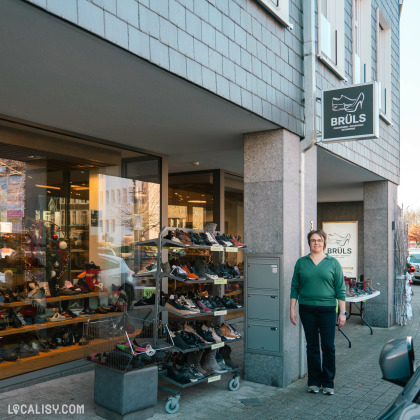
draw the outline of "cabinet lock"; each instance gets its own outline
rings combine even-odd
[[[279,329],[276,327],[271,327],[271,330],[276,331]]]

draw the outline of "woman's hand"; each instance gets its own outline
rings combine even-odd
[[[290,321],[295,325],[297,325],[298,319],[297,315],[294,309],[291,309],[290,312]]]
[[[346,321],[346,315],[342,314],[340,314],[338,318],[338,327],[340,328],[345,325]]]

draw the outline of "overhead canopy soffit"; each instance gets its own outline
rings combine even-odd
[[[151,64],[116,46],[105,41],[34,6],[18,0],[1,0],[0,5],[0,75],[0,113],[21,119],[162,154],[168,155],[170,170],[174,172],[194,169],[190,162],[200,161],[200,169],[222,168],[243,173],[242,133],[280,128],[278,126],[197,86]]]
[[[116,143],[168,156],[169,172],[181,172],[222,168],[232,172],[243,173],[243,133],[276,129],[278,126],[197,86],[153,65],[138,57],[32,5],[19,0],[0,0],[0,114],[46,126]],[[343,187],[353,185],[354,197],[361,197],[361,182],[380,178],[357,166],[346,163],[318,147],[318,194],[321,201],[343,201],[332,198],[343,197]],[[196,167],[191,163],[199,161],[200,165]]]

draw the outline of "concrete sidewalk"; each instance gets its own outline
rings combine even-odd
[[[307,394],[306,378],[301,379],[284,389],[242,381],[240,389],[235,392],[228,391],[227,384],[232,375],[225,375],[221,381],[191,387],[181,391],[180,408],[178,414],[168,415],[165,411],[164,407],[168,394],[160,392],[153,419],[242,419],[246,418],[281,419],[356,419],[376,419],[401,391],[400,387],[383,381],[378,362],[380,352],[387,341],[411,335],[414,340],[416,355],[419,354],[420,286],[412,286],[415,294],[413,301],[413,318],[406,327],[397,326],[387,329],[375,328],[372,336],[367,326],[362,325],[359,317],[352,317],[343,329],[352,341],[352,348],[348,348],[348,343],[339,332],[336,339],[337,372],[334,396]],[[57,419],[68,418],[89,420],[100,419],[95,413],[93,398],[94,373],[90,371],[53,380],[28,387],[0,394],[0,419],[12,418],[13,420],[33,418]],[[84,404],[84,415],[10,415],[14,404],[38,404]],[[243,350],[237,347],[231,357],[239,361],[243,360]]]

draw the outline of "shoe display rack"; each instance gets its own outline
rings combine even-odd
[[[65,346],[53,349],[41,347],[38,351],[33,348],[33,355],[24,355],[26,357],[8,361],[7,350],[2,349],[0,352],[0,357],[5,360],[1,363],[0,376],[0,380],[24,373],[79,359],[84,357],[83,347],[77,343],[73,345]],[[3,327],[0,332],[0,337],[2,346],[7,339],[15,340],[17,346],[19,342],[22,343],[35,338],[40,331],[45,332],[53,328],[70,326],[84,323],[88,320],[97,320],[113,318],[122,316],[122,312],[112,312],[105,314],[95,313],[88,316],[76,316],[57,321],[38,320],[36,323],[23,325],[16,327],[11,325]],[[65,301],[94,298],[102,296],[108,296],[112,292],[92,292],[73,295],[52,297],[42,299],[45,303],[50,304],[56,303],[61,310],[61,303]],[[3,313],[16,308],[33,305],[36,299],[26,299],[15,302],[3,303],[2,308]],[[11,344],[6,344],[4,348],[8,349]]]
[[[224,264],[228,253],[237,253],[243,250],[244,245],[236,241],[241,246],[225,246],[215,241],[216,234],[221,243],[222,233],[213,231],[212,237],[213,243],[203,244],[196,235],[212,235],[202,230],[192,229],[179,229],[164,227],[156,239],[134,243],[138,255],[147,255],[140,250],[145,247],[156,249],[156,260],[150,258],[150,254],[146,256],[147,266],[134,276],[140,279],[145,278],[153,279],[156,285],[153,310],[155,322],[160,322],[163,317],[170,326],[176,323],[190,327],[189,323],[199,323],[213,325],[221,325],[228,330],[228,324],[223,324],[228,319],[243,316],[243,305],[239,300],[243,290],[244,275],[231,274]],[[243,339],[238,333],[235,339],[231,330],[228,338],[222,335],[218,342],[202,340],[195,345],[179,345],[176,334],[171,331],[173,343],[172,352],[191,362],[195,358],[199,365],[201,356],[206,359],[207,366],[211,365],[214,369],[206,371],[206,375],[196,372],[192,363],[177,370],[176,364],[159,372],[159,379],[176,387],[182,389],[202,383],[218,382],[224,374],[232,375],[227,387],[232,391],[239,389],[241,368],[237,365],[233,368],[223,365],[223,348],[229,349],[229,354],[224,352],[225,357],[230,357],[230,347],[226,344]],[[171,394],[165,406],[166,411],[171,414],[179,410],[180,391],[161,385],[158,388]],[[192,266],[187,263],[179,264],[177,256],[182,256],[182,260],[194,259],[204,263],[201,267]],[[229,284],[242,282],[237,291],[229,288]],[[209,264],[217,260],[217,264],[212,265],[218,274],[209,270]],[[191,296],[204,296],[203,301],[199,298],[194,300]],[[216,363],[216,355],[220,357],[221,365]],[[164,291],[167,283],[169,293]],[[216,334],[214,328],[210,328],[213,334]],[[164,254],[168,261],[163,261]],[[195,335],[200,336],[192,329]],[[202,330],[197,330],[200,335]]]

